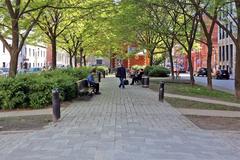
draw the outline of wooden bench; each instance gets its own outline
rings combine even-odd
[[[80,80],[76,82],[77,84],[77,88],[78,96],[81,96],[79,97],[84,96],[92,96],[94,93],[94,88],[89,86],[88,81],[85,79],[81,80]]]

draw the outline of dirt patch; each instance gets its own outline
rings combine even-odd
[[[200,128],[202,129],[211,130],[218,130],[235,131],[240,131],[240,118],[236,118],[222,117],[218,117],[202,116],[188,115],[184,115],[189,119],[196,125]]]
[[[15,131],[28,130],[32,130],[41,129],[45,126],[52,121],[52,116],[50,115],[37,115],[33,116],[29,116],[13,117],[0,118],[0,132],[3,131]]]

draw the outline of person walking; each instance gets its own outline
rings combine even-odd
[[[126,80],[126,70],[124,66],[123,65],[122,63],[121,66],[122,67],[117,68],[117,72],[116,77],[118,77],[120,81],[119,88],[122,88],[120,87],[125,88],[124,81],[125,78]]]

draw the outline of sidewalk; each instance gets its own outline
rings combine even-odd
[[[143,88],[140,86],[126,86],[126,89],[118,89],[118,81],[116,78],[107,78],[102,80],[100,87],[101,95],[96,95],[89,101],[74,101],[71,106],[66,108],[62,113],[62,119],[58,122],[56,126],[51,126],[42,130],[29,133],[2,135],[0,131],[0,150],[1,160],[28,160],[32,159],[43,160],[238,160],[240,156],[240,139],[238,135],[232,135],[224,136],[215,132],[201,130],[185,117],[176,109],[172,107],[167,103],[162,103],[158,101],[158,95],[149,89]]]

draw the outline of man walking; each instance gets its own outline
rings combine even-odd
[[[117,68],[117,72],[116,77],[118,77],[120,81],[119,88],[122,88],[120,87],[125,88],[124,83],[124,79],[126,79],[126,70],[123,65],[122,63],[121,66],[122,67]]]

